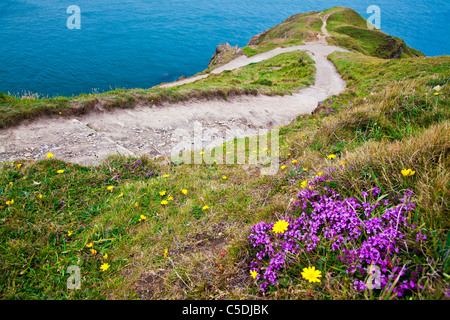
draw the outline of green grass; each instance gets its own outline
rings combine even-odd
[[[177,164],[143,158],[139,164],[134,158],[111,157],[98,167],[86,167],[65,163],[59,160],[19,161],[4,165],[0,172],[0,296],[4,299],[214,299],[219,297],[233,299],[252,299],[261,295],[249,275],[248,263],[254,256],[246,238],[251,226],[261,221],[274,221],[289,213],[291,200],[301,188],[301,181],[310,179],[331,167],[341,168],[332,174],[334,182],[330,187],[347,197],[378,185],[384,192],[400,193],[410,187],[416,194],[415,221],[428,231],[429,240],[420,247],[424,254],[414,258],[414,265],[423,267],[422,281],[425,290],[409,296],[413,299],[441,299],[448,283],[449,261],[444,249],[450,225],[448,217],[449,167],[449,123],[448,57],[416,58],[389,61],[353,53],[334,53],[330,57],[348,83],[347,91],[326,101],[315,115],[301,115],[291,125],[280,127],[280,171],[274,176],[262,176],[256,167],[245,168],[239,165],[199,165]],[[370,299],[352,289],[352,276],[339,269],[336,257],[330,253],[305,255],[283,271],[279,288],[273,288],[264,296],[268,299]],[[320,264],[323,271],[331,273],[319,284],[309,285],[302,280],[300,275],[305,257]],[[68,290],[66,286],[68,265],[77,265],[81,268],[82,290]],[[277,78],[265,78],[260,69],[270,66],[252,65],[242,77],[248,82],[258,80],[249,76],[256,74],[275,83]],[[417,172],[413,177],[403,177],[399,172],[408,166]],[[433,86],[444,85],[439,95],[434,95]],[[92,242],[97,253],[93,255],[85,245]],[[100,267],[106,261],[112,267],[102,272]],[[336,154],[336,160],[325,159],[330,154]],[[240,75],[224,74],[229,80]],[[250,152],[246,138],[246,154]],[[153,170],[157,175],[146,177]],[[12,206],[5,204],[14,199]]]
[[[427,232],[428,240],[422,243],[414,242],[415,233],[406,234],[405,242],[411,250],[402,250],[399,255],[410,266],[424,269],[419,276],[425,289],[409,293],[401,299],[444,299],[449,285],[450,263],[449,255],[450,123],[449,56],[396,59],[389,60],[357,53],[336,52],[328,56],[347,83],[346,91],[325,101],[312,115],[300,115],[289,125],[280,127],[280,150],[269,150],[280,156],[280,170],[273,176],[262,175],[259,167],[232,164],[220,165],[174,163],[163,159],[112,157],[96,167],[80,166],[53,159],[35,162],[18,160],[1,166],[0,173],[0,299],[342,299],[399,299],[386,292],[366,295],[353,289],[354,276],[345,272],[334,253],[326,248],[292,257],[295,261],[283,269],[279,285],[262,295],[250,274],[249,265],[255,254],[247,239],[252,226],[262,221],[269,223],[290,215],[292,202],[302,187],[302,181],[311,180],[320,172],[336,168],[326,185],[346,197],[358,197],[361,191],[377,187],[385,194],[401,195],[407,187],[414,192],[415,211],[408,219]],[[104,108],[133,107],[139,100],[149,104],[212,95],[226,98],[231,94],[262,92],[266,94],[284,94],[312,83],[313,66],[304,53],[298,51],[188,85],[170,89],[121,90],[69,98],[37,99],[1,95],[1,126],[9,126],[23,119],[46,113],[86,112],[101,102]],[[320,14],[336,12],[335,20],[330,20],[331,30],[339,29],[344,22],[363,29],[363,21],[338,6]],[[322,270],[322,283],[310,284],[300,276],[307,260]],[[71,265],[79,265],[82,277],[81,290],[67,290],[67,268]],[[225,146],[235,146],[227,141],[223,149],[225,156],[238,157]],[[250,139],[245,139],[245,157],[251,156]],[[400,171],[408,167],[417,172],[405,178]],[[102,272],[100,266],[107,261],[111,267]],[[86,245],[91,243],[96,252],[92,253]],[[247,48],[247,53],[251,54],[259,49]],[[326,159],[329,154],[337,155],[335,159]],[[308,63],[298,64],[299,57]],[[442,87],[439,92],[433,88],[438,85]]]
[[[404,41],[398,38],[390,36],[379,30],[375,29],[371,30],[368,28],[366,20],[355,11],[349,8],[341,7],[336,7],[324,11],[321,15],[329,14],[327,22],[327,28],[332,37],[327,40],[332,44],[371,56],[387,59],[397,58],[404,58],[420,56],[425,56],[421,52],[407,46]]]

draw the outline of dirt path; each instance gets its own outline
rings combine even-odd
[[[201,126],[205,135],[211,135],[203,138],[202,146],[206,148],[217,144],[218,138],[226,140],[235,136],[241,137],[258,134],[260,129],[270,129],[290,122],[299,114],[312,112],[319,102],[332,95],[338,94],[345,89],[345,83],[338,74],[334,66],[326,57],[336,50],[347,51],[341,48],[315,43],[286,48],[279,48],[250,58],[240,57],[221,67],[216,69],[214,73],[235,69],[253,62],[261,61],[285,52],[297,50],[308,50],[317,65],[316,81],[314,85],[290,96],[241,96],[225,100],[193,100],[172,104],[167,104],[157,107],[139,106],[130,110],[117,109],[109,112],[95,112],[73,118],[59,117],[48,117],[24,122],[16,127],[0,130],[0,161],[11,161],[17,159],[43,159],[48,152],[52,152],[56,158],[71,162],[87,165],[96,165],[111,154],[136,155],[148,154],[151,156],[170,155],[175,146],[193,147],[194,129]],[[170,85],[177,85],[198,80],[197,76]]]

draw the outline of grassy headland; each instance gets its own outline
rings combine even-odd
[[[301,115],[289,125],[280,128],[280,151],[280,170],[275,176],[262,176],[256,167],[245,168],[239,165],[177,165],[160,159],[111,157],[98,167],[85,167],[51,159],[40,161],[17,161],[4,165],[0,172],[0,292],[1,299],[256,299],[444,299],[450,272],[449,248],[450,132],[449,96],[450,56],[385,59],[355,52],[347,53],[336,52],[329,57],[348,84],[344,92],[327,100],[311,115]],[[313,73],[312,64],[298,66],[298,54],[291,53],[193,84],[166,90],[122,90],[93,96],[47,99],[21,99],[3,95],[1,120],[4,127],[21,119],[48,112],[71,112],[75,102],[87,108],[101,98],[111,107],[132,107],[139,98],[155,102],[230,91],[280,94],[306,85]],[[367,290],[362,284],[367,280],[367,267],[379,266],[382,277],[380,289]],[[67,290],[68,265],[78,265],[81,270],[81,290]],[[313,266],[321,272],[320,282],[308,282],[302,273],[304,268]],[[284,233],[275,234],[272,230],[273,223],[282,220],[290,221]],[[316,219],[315,230],[298,228],[312,217]],[[274,249],[251,244],[261,238]],[[271,269],[277,285],[266,284]],[[298,232],[311,238],[298,241]],[[268,260],[271,256],[281,263],[276,266]],[[268,73],[264,70],[274,67],[283,67]]]

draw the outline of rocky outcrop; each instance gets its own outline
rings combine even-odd
[[[227,63],[237,57],[244,54],[241,48],[239,48],[237,44],[234,48],[228,43],[222,44],[222,43],[217,46],[215,53],[211,59],[209,63],[208,67],[223,65],[223,64]]]
[[[270,29],[263,32],[252,37],[247,45],[248,46],[256,45],[259,44],[259,40],[264,38],[268,33]]]

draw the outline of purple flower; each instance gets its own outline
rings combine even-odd
[[[248,238],[252,246],[257,250],[253,266],[264,266],[262,277],[261,290],[266,290],[269,284],[275,285],[280,272],[291,262],[286,257],[291,254],[295,255],[302,251],[307,252],[316,250],[322,243],[326,243],[334,251],[338,253],[338,260],[347,266],[346,274],[354,274],[357,278],[367,275],[369,266],[375,267],[380,273],[377,283],[382,289],[398,277],[402,279],[401,283],[394,289],[398,296],[402,296],[406,290],[416,289],[417,274],[411,275],[401,268],[392,264],[401,263],[393,258],[393,254],[398,255],[403,244],[404,231],[410,227],[407,220],[408,213],[415,209],[415,204],[410,202],[412,192],[408,189],[400,200],[395,195],[382,201],[370,201],[368,192],[362,191],[364,202],[352,197],[346,198],[321,183],[330,179],[328,175],[323,175],[314,179],[310,184],[314,189],[305,188],[298,193],[291,212],[292,216],[283,218],[290,223],[287,230],[284,234],[275,235],[271,230],[274,224],[261,222],[253,226]],[[362,291],[366,289],[365,283],[360,280],[356,280],[354,284],[355,290]],[[372,197],[380,196],[380,189],[375,187],[371,190]]]

